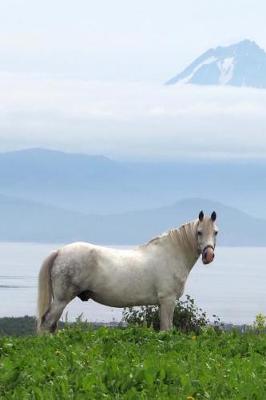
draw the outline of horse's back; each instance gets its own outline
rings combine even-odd
[[[128,268],[134,264],[136,264],[139,257],[137,253],[131,250],[123,250],[100,246],[85,242],[75,242],[63,246],[59,251],[53,267],[53,275],[66,276],[69,281],[70,274],[75,280],[80,279],[84,279],[90,276],[90,280],[98,275],[103,275],[115,272],[122,269]]]

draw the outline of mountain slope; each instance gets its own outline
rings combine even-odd
[[[212,201],[201,199],[187,199],[176,203],[170,206],[149,210],[137,211],[103,216],[83,214],[20,199],[0,195],[0,213],[1,217],[0,232],[0,241],[55,242],[88,241],[100,244],[115,244],[126,245],[143,243],[171,228],[177,227],[186,222],[197,218],[198,214],[201,209],[210,214],[214,209],[218,215],[218,224],[220,229],[219,240],[220,245],[235,246],[266,246],[266,221],[254,218],[236,209]]]
[[[62,209],[44,204],[0,194],[0,213],[1,217],[0,230],[0,241],[52,242],[59,242],[67,240],[74,241],[86,236],[88,229],[86,219],[83,214]],[[97,225],[97,217],[91,217],[91,221],[96,229]]]
[[[199,197],[217,200],[222,203],[231,204],[241,209],[250,210],[250,213],[266,218],[265,201],[266,173],[266,162],[262,160],[257,162],[249,161],[208,161],[178,160],[174,163],[158,162],[154,163],[150,162],[144,163],[116,162],[105,157],[66,153],[56,151],[35,149],[6,153],[0,153],[0,192],[5,195],[39,203],[44,203],[51,206],[88,214],[114,214],[126,212],[130,210],[140,210],[154,208],[173,203],[178,199]]]
[[[266,88],[266,52],[258,46],[255,42],[248,40],[244,40],[240,42],[226,47],[218,47],[214,49],[210,49],[199,57],[183,71],[167,82],[167,84],[186,83],[201,85],[228,85],[240,87],[244,86],[249,87],[262,88]]]
[[[128,174],[126,168],[118,163],[103,156],[94,156],[83,154],[66,153],[58,151],[42,149],[28,149],[19,151],[0,154],[0,181],[1,193],[11,196],[18,197],[31,201],[44,203],[61,208],[67,208],[74,211],[97,211],[105,208],[106,198],[108,193],[117,192],[121,186],[126,185]]]

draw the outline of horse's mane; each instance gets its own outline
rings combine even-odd
[[[195,233],[195,221],[191,221],[180,226],[179,228],[175,229],[171,229],[168,231],[160,235],[153,238],[144,245],[142,246],[146,247],[152,244],[154,244],[162,242],[165,240],[170,240],[174,241],[177,246],[184,249],[191,250],[193,251],[197,249],[197,244],[195,238],[196,238]]]
[[[184,224],[177,229],[170,230],[169,233],[170,238],[181,248],[185,249],[189,251],[197,251],[196,230],[196,221],[194,221]]]

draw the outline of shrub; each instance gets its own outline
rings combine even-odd
[[[254,329],[259,332],[262,332],[266,331],[266,315],[264,315],[261,313],[257,315],[254,323],[253,324]]]
[[[194,300],[188,294],[185,300],[177,300],[176,302],[173,319],[173,327],[183,332],[192,332],[198,333],[205,327],[211,323],[207,316],[206,312],[196,306]],[[152,305],[153,306],[130,307],[123,310],[123,320],[130,325],[134,325],[151,327],[155,330],[158,331],[160,327],[159,308],[160,307]],[[220,319],[216,315],[212,315],[215,319],[214,324],[215,329],[219,329],[221,325]]]

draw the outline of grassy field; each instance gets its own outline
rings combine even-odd
[[[46,399],[184,399],[188,400],[199,399],[257,399],[262,400],[266,399],[266,334],[228,332],[216,333],[210,330],[197,335],[174,332],[168,333],[159,333],[143,328],[103,328],[85,331],[80,328],[68,328],[53,336],[48,335],[41,337],[32,336],[17,338],[6,337],[0,338],[0,399]]]

